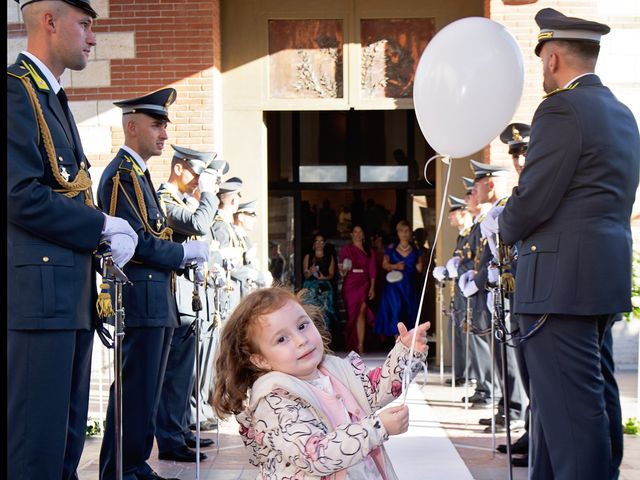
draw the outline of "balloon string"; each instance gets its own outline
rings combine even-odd
[[[405,404],[409,386],[411,382],[411,366],[414,360],[413,356],[419,322],[430,272],[434,254],[441,229],[449,184],[451,169],[450,158],[444,155],[443,161],[447,166],[447,173],[441,203],[440,215],[436,231],[429,258],[427,269],[425,275],[418,311],[415,322],[408,360],[403,373],[402,385],[403,395],[402,404]],[[438,157],[443,157],[440,155],[435,155],[426,162],[424,171],[426,180],[426,169],[429,162]],[[425,364],[425,384],[428,370]]]

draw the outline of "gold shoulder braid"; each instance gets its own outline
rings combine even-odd
[[[109,214],[113,216],[116,211],[118,194],[118,190],[121,190],[125,198],[144,227],[144,231],[159,239],[171,241],[172,239],[173,230],[167,226],[161,229],[155,229],[149,224],[146,212],[147,210],[142,190],[136,173],[133,169],[129,171],[134,187],[137,204],[137,208],[133,201],[125,189],[120,188],[120,171],[118,170],[113,178],[113,187],[110,205]],[[176,291],[176,271],[171,271],[171,290],[174,295]],[[133,259],[132,262],[136,263]]]
[[[56,192],[61,193],[71,199],[84,191],[85,203],[89,207],[94,208],[91,186],[92,182],[86,170],[81,168],[73,181],[68,181],[63,178],[60,172],[57,158],[50,131],[46,122],[44,116],[41,106],[34,89],[29,79],[25,76],[20,78],[25,87],[35,112],[38,126],[45,149],[54,178],[62,188],[53,190]]]
[[[560,92],[571,90],[575,89],[579,84],[579,81],[577,81],[564,88],[558,88],[550,92],[543,96],[543,99],[545,99]]]

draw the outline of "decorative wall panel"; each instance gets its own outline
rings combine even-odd
[[[411,98],[412,94],[415,74],[420,57],[435,32],[435,18],[410,18],[408,19],[364,19],[360,21],[361,41],[361,98]]]
[[[269,97],[275,99],[328,98],[343,98],[343,22],[338,19],[311,19],[307,20],[269,20]]]

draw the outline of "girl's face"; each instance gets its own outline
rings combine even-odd
[[[259,353],[251,354],[251,362],[260,369],[285,373],[296,377],[302,380],[308,380],[318,378],[318,366],[322,360],[324,352],[324,346],[322,338],[314,323],[304,310],[301,305],[289,299],[281,308],[269,314],[263,316],[256,327],[257,334],[255,341]]]

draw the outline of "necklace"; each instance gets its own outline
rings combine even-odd
[[[400,244],[399,243],[397,248],[403,251],[406,251],[410,249],[411,247],[411,246],[407,244],[408,245],[404,246]]]

